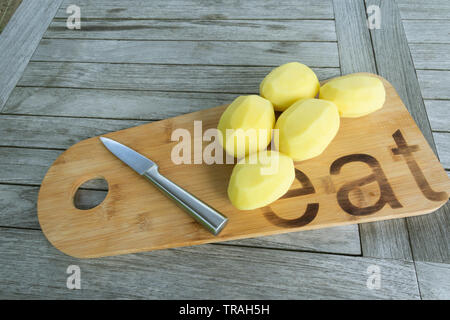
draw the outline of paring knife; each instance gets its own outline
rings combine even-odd
[[[210,232],[216,235],[223,229],[228,220],[227,218],[180,187],[159,173],[157,164],[149,159],[128,147],[118,142],[108,138],[100,137],[100,139],[107,149],[122,161],[137,172],[150,180],[154,185],[177,203]]]

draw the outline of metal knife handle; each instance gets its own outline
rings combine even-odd
[[[159,173],[157,166],[154,166],[147,171],[143,175],[147,178],[158,188],[175,201],[186,211],[209,231],[216,236],[221,231],[229,219],[224,216],[174,183]]]

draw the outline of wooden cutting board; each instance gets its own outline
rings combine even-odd
[[[110,153],[96,137],[79,142],[60,155],[49,169],[42,183],[38,200],[38,216],[43,232],[51,243],[62,252],[75,257],[88,258],[113,255],[275,234],[419,215],[434,211],[448,201],[450,187],[449,178],[405,107],[396,90],[383,78],[386,90],[386,102],[382,109],[358,119],[342,118],[340,129],[336,137],[322,155],[313,159],[296,163],[296,179],[286,195],[269,206],[251,211],[241,211],[233,207],[227,197],[227,187],[233,164],[174,164],[171,160],[172,148],[180,142],[171,140],[172,132],[178,128],[188,129],[191,134],[192,158],[202,159],[202,148],[194,147],[202,144],[202,136],[194,133],[194,121],[202,121],[203,132],[216,127],[225,105],[104,135],[132,148],[153,160],[159,165],[161,173],[228,217],[229,223],[218,236],[213,236],[147,181]],[[91,179],[101,177],[108,182],[109,191],[103,202],[90,210],[80,210],[74,207],[74,195],[80,185]],[[203,141],[203,148],[211,142]]]

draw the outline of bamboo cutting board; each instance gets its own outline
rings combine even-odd
[[[241,211],[233,207],[227,197],[227,187],[233,164],[174,164],[171,160],[172,148],[180,142],[171,140],[172,131],[179,128],[188,129],[191,134],[191,159],[201,159],[202,149],[211,142],[202,140],[201,135],[194,136],[194,121],[202,121],[203,132],[216,127],[225,105],[104,135],[134,149],[157,163],[161,173],[229,218],[228,224],[218,236],[213,236],[152,185],[109,152],[96,137],[79,142],[60,155],[47,172],[40,189],[38,201],[38,217],[44,234],[55,247],[69,255],[81,258],[90,258],[267,235],[425,214],[436,210],[448,200],[450,185],[448,177],[395,90],[386,80],[382,79],[386,89],[386,102],[381,110],[357,119],[342,118],[340,129],[336,137],[322,155],[313,159],[296,163],[296,179],[286,195],[269,206],[251,211]],[[75,209],[73,198],[79,186],[88,180],[101,177],[108,182],[109,191],[103,202],[95,208],[84,210]],[[193,147],[203,144],[203,148]]]

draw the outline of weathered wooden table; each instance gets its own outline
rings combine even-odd
[[[314,68],[321,79],[354,72],[366,71],[380,74],[393,84],[446,169],[450,169],[450,5],[444,1],[396,0],[334,0],[234,1],[168,0],[164,1],[86,0],[24,0],[0,38],[0,298],[185,298],[189,299],[280,298],[298,299],[327,298],[349,299],[368,298],[395,299],[417,299],[450,298],[449,203],[435,213],[418,217],[197,246],[89,260],[79,260],[65,255],[50,245],[41,232],[36,213],[36,201],[40,183],[49,166],[64,149],[85,138],[229,102],[239,94],[257,93],[259,81],[273,67],[289,61],[300,61]],[[67,7],[73,3],[81,8],[81,30],[71,30],[66,27]],[[81,290],[69,290],[66,285],[69,265],[78,265],[81,271]],[[366,9],[372,15],[372,4],[380,7],[380,29],[368,29]],[[104,193],[99,186],[91,185],[80,201],[87,201]],[[380,273],[380,284],[367,286],[368,277]]]

